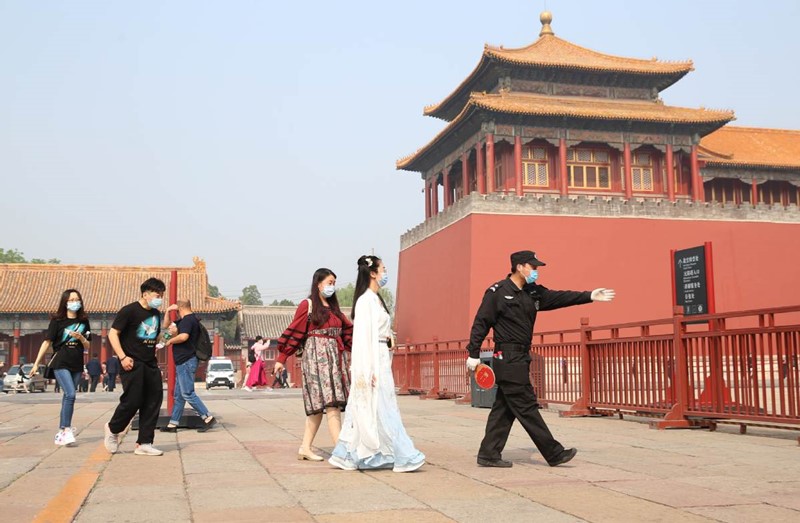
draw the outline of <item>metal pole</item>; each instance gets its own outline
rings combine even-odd
[[[172,411],[174,404],[175,370],[173,352],[170,346],[167,349],[167,383],[168,387],[167,392],[167,406],[168,416]],[[169,290],[169,304],[174,305],[177,301],[177,270],[171,271]],[[170,311],[167,316],[167,323],[168,325],[175,321],[176,311]]]

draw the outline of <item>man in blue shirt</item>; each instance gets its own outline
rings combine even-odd
[[[100,377],[102,373],[102,367],[99,361],[96,353],[93,354],[91,359],[87,362],[86,367],[87,372],[90,378],[90,392],[96,392],[96,388]]]
[[[186,402],[205,420],[198,432],[205,432],[216,424],[216,419],[209,412],[202,400],[197,396],[194,386],[195,376],[199,361],[195,354],[195,350],[200,333],[199,321],[194,314],[189,300],[177,301],[177,309],[179,318],[175,324],[171,325],[169,331],[172,337],[165,342],[165,347],[172,347],[175,370],[174,404],[169,423],[166,427],[162,427],[161,432],[177,432]],[[171,306],[168,310],[174,310],[175,306]]]

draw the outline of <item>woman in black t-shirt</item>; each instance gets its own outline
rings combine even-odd
[[[75,442],[75,437],[71,426],[77,387],[84,368],[84,350],[89,348],[91,335],[89,323],[81,294],[75,289],[67,289],[62,293],[57,311],[52,317],[46,337],[40,348],[31,371],[31,376],[37,374],[39,364],[47,350],[52,346],[54,353],[49,365],[58,384],[63,392],[59,431],[55,437],[55,444],[60,446],[69,445]]]

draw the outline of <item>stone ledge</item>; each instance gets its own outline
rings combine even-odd
[[[401,236],[401,250],[406,249],[465,217],[471,214],[491,214],[628,218],[724,221],[746,221],[788,223],[800,223],[800,213],[797,205],[788,206],[759,204],[754,208],[747,203],[739,205],[724,205],[720,203],[697,203],[687,200],[670,201],[656,198],[635,198],[630,200],[620,197],[573,195],[565,197],[548,194],[527,194],[521,197],[511,194],[494,193],[485,196],[474,192],[468,196],[454,203],[451,207],[409,230]]]

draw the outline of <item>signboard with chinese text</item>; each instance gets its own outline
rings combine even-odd
[[[713,288],[713,283],[709,284],[708,262],[710,262],[710,243],[706,245],[673,251],[674,277],[674,290],[675,304],[684,307],[684,314],[688,316],[714,313],[713,298],[709,299],[709,295]]]

